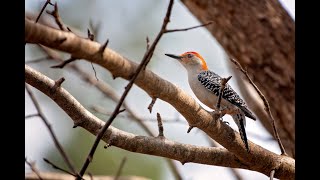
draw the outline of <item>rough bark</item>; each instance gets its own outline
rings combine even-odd
[[[281,178],[294,179],[295,161],[291,158],[284,156],[280,156],[265,149],[249,141],[250,153],[248,153],[244,147],[239,134],[227,125],[215,120],[214,116],[205,110],[189,95],[174,85],[158,76],[149,70],[142,71],[134,83],[141,88],[151,96],[164,100],[170,104],[185,117],[189,124],[203,130],[209,136],[214,139],[226,148],[238,158],[242,164],[253,170],[269,175],[271,170],[276,169],[275,177]],[[137,67],[137,64],[125,58],[108,48],[102,53],[98,49],[102,46],[96,42],[81,38],[69,32],[65,32],[47,27],[25,20],[25,40],[29,43],[37,43],[70,53],[73,56],[81,59],[85,59],[91,62],[96,63],[108,70],[116,77],[121,77],[127,80],[131,78]]]
[[[265,95],[271,106],[271,110],[277,125],[280,137],[287,152],[290,156],[295,157],[295,115],[295,36],[295,26],[293,20],[277,0],[263,0],[259,1],[251,0],[229,0],[225,1],[213,0],[182,0],[186,7],[190,10],[192,14],[202,22],[214,21],[214,25],[206,27],[209,31],[217,40],[222,46],[229,56],[236,58],[242,65],[243,67],[247,67],[249,73],[255,83]],[[263,106],[259,100],[253,100],[242,78],[238,76],[238,81],[242,93],[249,106],[255,113],[259,119],[269,132],[273,134],[272,128],[269,120],[264,111]]]

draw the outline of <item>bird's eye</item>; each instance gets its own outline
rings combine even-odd
[[[193,54],[187,54],[188,59],[189,58],[192,58],[193,56]]]

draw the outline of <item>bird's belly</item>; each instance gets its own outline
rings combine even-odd
[[[216,105],[218,97],[214,94],[208,90],[197,80],[198,81],[194,81],[190,82],[189,81],[190,87],[197,98],[204,104],[210,108],[215,110],[216,109]]]

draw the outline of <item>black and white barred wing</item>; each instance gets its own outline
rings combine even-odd
[[[221,85],[221,77],[215,73],[211,71],[204,71],[200,73],[199,72],[198,79],[202,85],[206,87],[206,88],[217,96],[219,96],[219,93]],[[247,106],[243,100],[240,97],[231,87],[228,83],[227,83],[223,91],[223,93],[222,98],[228,101],[239,108],[244,112],[246,116],[254,120],[256,120],[256,117],[249,111]]]

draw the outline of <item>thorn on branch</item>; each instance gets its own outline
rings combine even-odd
[[[219,94],[218,98],[217,105],[216,104],[217,109],[220,109],[221,101],[223,93],[223,91],[227,82],[231,79],[232,76],[227,77],[229,78],[222,78],[220,85]]]
[[[52,94],[55,93],[58,88],[62,86],[61,85],[65,80],[65,78],[63,77],[61,78],[56,81],[55,82],[54,86],[52,87],[51,92]]]
[[[74,128],[78,128],[76,127],[80,126],[80,122],[78,121],[74,121],[73,129]]]
[[[119,110],[118,114],[119,114],[125,111],[127,109],[123,109]]]
[[[193,126],[189,126],[188,131],[187,129],[187,133],[188,133],[195,127]]]
[[[102,55],[103,55],[103,53],[105,49],[108,45],[109,41],[109,39],[107,39],[105,43],[100,47],[98,53]]]
[[[153,97],[152,96],[152,100],[148,107],[150,114],[152,111],[152,109],[155,103],[157,98]]]
[[[164,138],[164,133],[163,132],[164,130],[161,117],[159,112],[158,114],[157,112],[157,119],[158,125],[159,133],[158,137],[160,137]]]
[[[187,161],[180,161],[183,166],[186,162],[187,164]]]
[[[87,29],[88,38],[89,40],[94,41],[94,34],[91,33],[89,29]]]
[[[76,60],[79,60],[76,58],[71,56],[68,60],[63,61],[63,62],[57,65],[51,66],[51,68],[58,68],[62,69],[63,68],[68,64]]]

